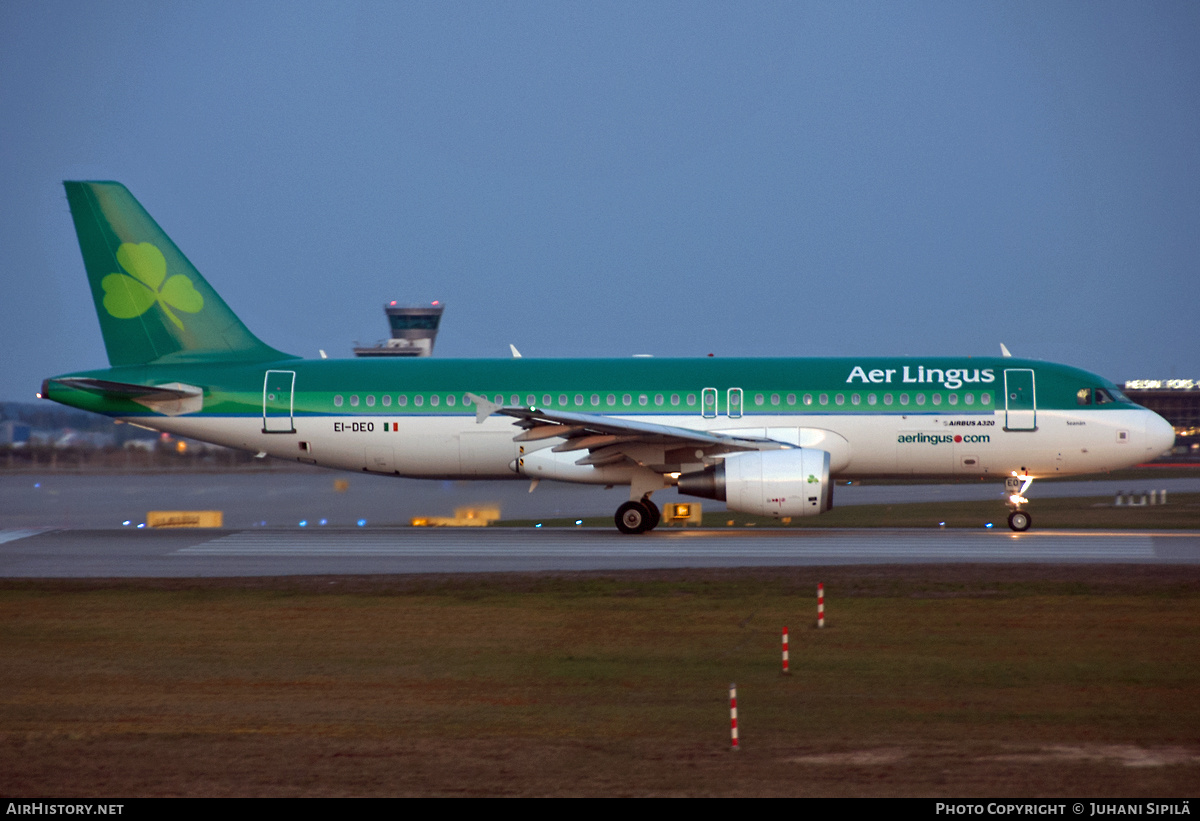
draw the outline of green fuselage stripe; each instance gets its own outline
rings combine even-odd
[[[464,416],[475,414],[464,394],[475,393],[502,404],[617,415],[667,415],[862,414],[985,413],[1004,408],[1004,370],[1032,370],[1035,374],[1037,408],[1081,410],[1076,396],[1082,388],[1116,389],[1108,380],[1078,369],[1049,363],[1012,359],[634,359],[624,360],[290,360],[257,364],[188,363],[107,369],[70,375],[149,385],[177,382],[204,388],[203,416],[253,416],[286,399],[264,397],[264,375],[269,369],[295,373],[294,396],[287,397],[294,415]],[[52,386],[50,399],[109,415],[147,415],[147,408],[129,400]]]

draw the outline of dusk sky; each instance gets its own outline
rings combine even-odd
[[[743,356],[996,355],[1003,341],[1014,354],[1074,364],[1112,378],[1200,378],[1197,295],[1200,254],[1200,4],[1193,2],[535,2],[6,2],[0,5],[0,240],[5,255],[0,302],[0,399],[32,401],[44,376],[108,366],[61,180],[106,178],[124,183],[244,321],[267,344],[303,356],[350,356],[351,345],[385,338],[384,301],[447,303],[437,357],[506,357],[511,342],[527,356]]]

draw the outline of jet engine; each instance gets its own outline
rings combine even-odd
[[[824,450],[797,448],[730,454],[721,463],[678,477],[678,491],[684,494],[725,501],[728,508],[736,511],[777,518],[814,515],[831,510],[833,485],[830,479],[830,453]]]

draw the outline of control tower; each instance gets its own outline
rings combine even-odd
[[[444,307],[438,300],[426,306],[401,306],[393,301],[384,306],[391,330],[391,337],[373,346],[365,347],[355,346],[353,350],[356,357],[422,357],[431,356]]]

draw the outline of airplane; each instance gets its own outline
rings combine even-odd
[[[1070,366],[1010,357],[965,357],[514,359],[303,359],[272,348],[252,334],[124,186],[117,182],[64,182],[65,188],[111,367],[45,379],[38,396],[152,429],[297,462],[370,474],[443,479],[528,479],[629,486],[629,498],[614,514],[615,525],[624,534],[646,533],[662,519],[652,494],[670,486],[687,495],[724,501],[731,510],[780,519],[816,515],[831,509],[835,477],[893,476],[1004,478],[1011,529],[1022,532],[1031,526],[1025,493],[1034,478],[1112,471],[1153,459],[1172,446],[1175,434],[1167,420],[1132,402],[1108,379]]]

